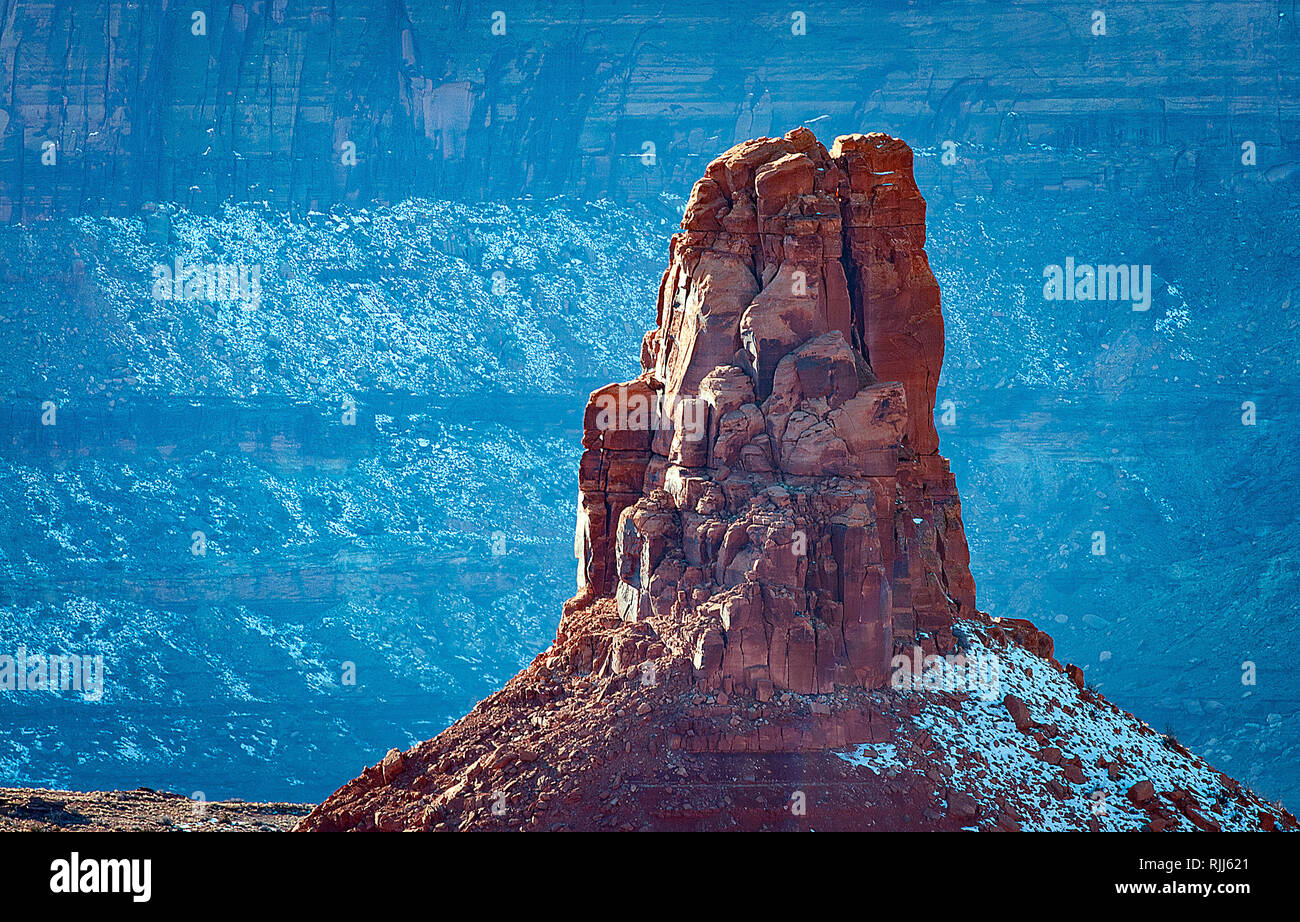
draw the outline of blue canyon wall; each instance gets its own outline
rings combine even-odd
[[[1299,687],[1291,657],[1300,605],[1297,386],[1300,34],[1291,2],[1109,3],[1101,36],[1090,4],[933,2],[820,5],[489,4],[345,3],[139,4],[0,0],[0,559],[0,649],[103,654],[108,677],[104,698],[0,691],[0,782],[94,788],[152,786],[215,797],[318,799],[389,748],[432,736],[547,646],[573,583],[572,534],[581,408],[590,387],[634,373],[673,225],[703,165],[735,141],[808,123],[821,135],[883,129],[910,141],[930,209],[928,254],[943,290],[948,343],[937,424],[961,488],[981,609],[1036,621],[1108,696],[1268,795],[1295,802]],[[1151,266],[1152,306],[1043,298],[1043,270],[1066,262]],[[257,298],[159,300],[154,271],[176,262],[256,268]]]

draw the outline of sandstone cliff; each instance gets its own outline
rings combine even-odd
[[[577,535],[579,593],[567,606],[553,645],[503,688],[434,740],[388,756],[331,797],[300,824],[302,829],[1126,829],[1294,827],[1295,821],[1085,687],[1080,670],[1055,661],[1050,638],[1025,621],[994,621],[977,611],[956,486],[938,447],[932,411],[944,344],[939,292],[924,253],[924,210],[907,144],[882,134],[841,136],[829,151],[804,128],[739,145],[712,162],[694,187],[661,284],[657,327],[644,337],[641,376],[594,392],[585,417]]]
[[[1238,161],[1243,140],[1258,143],[1260,170],[1295,175],[1298,34],[1291,14],[1272,0],[1202,0],[1171,4],[1156,16],[1142,0],[1109,2],[1105,35],[1093,34],[1092,10],[1030,1],[820,3],[797,22],[789,4],[740,2],[710,4],[551,1],[516,9],[477,0],[422,2],[243,0],[200,7],[153,0],[134,4],[0,0],[0,222],[82,212],[130,213],[149,200],[212,208],[231,198],[299,209],[400,200],[408,196],[487,198],[577,193],[587,198],[655,195],[684,188],[721,147],[802,120],[826,117],[831,128],[869,123],[889,127],[935,155],[950,140],[959,157],[950,167],[926,160],[927,176],[963,191],[1096,190],[1213,183],[1248,171]],[[47,142],[56,145],[56,162],[43,162]]]

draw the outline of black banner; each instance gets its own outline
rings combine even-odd
[[[1004,907],[1123,905],[1181,907],[1194,900],[1225,911],[1261,896],[1276,900],[1287,896],[1285,845],[1263,835],[1184,836],[1057,834],[1000,836],[994,844],[957,834],[866,834],[808,841],[788,834],[745,840],[660,834],[623,835],[616,843],[579,834],[541,842],[530,836],[379,836],[104,834],[2,835],[4,893],[13,907],[35,901],[86,908],[111,905],[127,912],[231,906],[338,909],[355,898],[396,907],[487,901],[494,913],[515,904],[536,907],[539,895],[550,894],[558,906],[592,905],[611,888],[637,894],[660,888],[671,902],[708,899],[766,907],[781,889],[797,902],[830,905],[861,902],[864,913],[873,888],[918,907],[947,899],[968,903],[982,895]]]

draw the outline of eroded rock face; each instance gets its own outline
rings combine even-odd
[[[748,690],[764,701],[777,690],[824,694],[839,686],[874,688],[887,684],[891,657],[917,644],[927,653],[951,651],[953,618],[974,616],[974,589],[954,479],[939,451],[933,415],[944,342],[939,290],[925,255],[925,204],[913,179],[911,149],[883,133],[840,137],[829,152],[806,127],[780,137],[748,141],[714,160],[694,187],[661,284],[656,327],[643,340],[641,376],[593,393],[585,416],[576,548],[580,597],[614,597],[624,621],[654,620],[657,631],[693,652],[694,681],[706,689]]]
[[[882,135],[841,137],[829,153],[803,128],[781,138],[747,142],[714,161],[694,189],[661,286],[658,325],[644,339],[642,375],[593,393],[586,415],[578,524],[579,596],[567,603],[554,642],[500,690],[435,738],[384,758],[334,793],[297,826],[303,830],[622,829],[626,830],[1295,829],[1295,818],[1256,797],[1083,685],[1081,670],[1053,659],[1051,638],[1026,620],[994,620],[976,610],[958,496],[930,419],[943,348],[938,291],[923,252],[923,210],[905,144]],[[996,664],[980,692],[930,683],[919,653],[950,652],[956,632],[973,660]],[[889,682],[892,653],[910,660],[905,682]],[[1096,795],[1111,795],[1104,815],[1094,813]],[[806,811],[790,809],[792,793],[805,798]]]

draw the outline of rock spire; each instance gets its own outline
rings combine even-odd
[[[933,416],[944,343],[940,292],[925,255],[925,203],[913,178],[911,149],[885,134],[840,136],[829,151],[804,127],[780,137],[747,141],[715,159],[693,189],[660,286],[656,327],[643,338],[641,376],[594,392],[585,413],[576,545],[580,599],[614,597],[622,619],[665,621],[692,650],[696,679],[707,689],[822,693],[841,685],[875,688],[887,683],[892,656],[918,644],[926,654],[952,650],[952,619],[975,614],[974,587],[954,479],[939,451]]]

